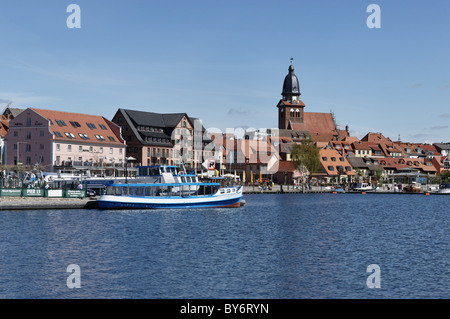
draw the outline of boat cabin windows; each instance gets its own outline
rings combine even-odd
[[[206,196],[214,194],[218,191],[220,185],[216,183],[206,183],[198,186],[192,185],[184,185],[180,186],[176,184],[171,185],[169,184],[164,185],[152,184],[130,185],[111,186],[107,187],[106,194],[114,196],[125,196],[148,197],[179,197],[202,196]],[[221,194],[235,192],[235,189],[221,189]]]
[[[141,176],[158,176],[163,174],[161,173],[172,173],[172,175],[177,175],[178,173],[177,169],[176,167],[166,166],[155,167],[149,166],[142,166],[138,167],[138,175]]]

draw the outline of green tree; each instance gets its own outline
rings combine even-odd
[[[383,175],[383,171],[381,169],[377,169],[375,172],[374,176],[376,179],[378,185],[382,184],[381,183],[381,180]]]
[[[444,171],[440,173],[439,176],[442,183],[449,183],[450,179],[450,171]]]
[[[310,174],[317,172],[320,164],[320,158],[319,156],[320,148],[317,147],[312,140],[305,140],[300,144],[294,144],[292,148],[291,154],[291,158],[293,162],[296,169],[300,169],[302,165],[307,168]]]
[[[362,181],[361,180],[362,175],[363,177],[363,173],[360,168],[357,167],[354,169],[358,178],[358,182]]]

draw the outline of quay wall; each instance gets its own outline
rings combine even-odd
[[[97,201],[95,198],[39,198],[19,197],[0,197],[0,211],[27,210],[46,210],[79,209],[93,209],[98,208]],[[282,192],[281,188],[276,186],[271,189],[262,190],[257,187],[249,186],[244,186],[244,194],[295,194],[332,193],[332,191],[327,189],[314,188],[305,190],[291,187],[284,187]],[[378,190],[373,192],[366,192],[367,195],[372,194],[386,194],[407,195],[411,194],[434,195],[450,195],[450,194],[441,194],[434,192],[407,193],[382,190]],[[346,194],[361,194],[361,192],[348,192],[347,190]],[[335,195],[339,197],[339,193]]]

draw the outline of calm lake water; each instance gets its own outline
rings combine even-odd
[[[450,229],[449,224],[450,196],[345,194],[275,194],[271,195],[244,195],[246,206],[236,209],[224,209],[123,211],[73,210],[0,212],[0,298],[261,298],[279,299],[314,298],[450,298]],[[68,289],[67,278],[72,274],[66,271],[69,264],[79,265],[81,288]],[[367,267],[373,264],[379,265],[380,288],[368,289],[367,280],[372,273],[367,271]]]

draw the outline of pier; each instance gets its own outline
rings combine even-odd
[[[8,198],[2,197],[0,200],[0,211],[23,210],[36,210],[77,209],[90,209],[97,208],[97,202],[95,199],[87,198],[33,198],[31,201],[30,198],[22,197],[18,197]]]

